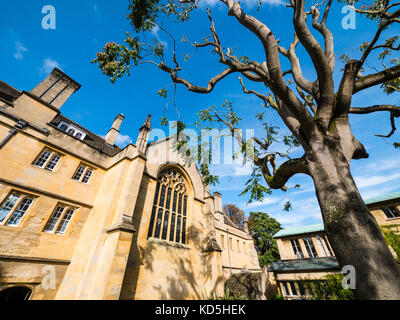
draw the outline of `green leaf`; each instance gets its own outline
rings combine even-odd
[[[157,91],[157,93],[160,97],[167,98],[167,93],[168,91],[164,89],[161,89]]]

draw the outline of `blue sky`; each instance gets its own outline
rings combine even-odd
[[[178,118],[172,99],[173,86],[168,76],[151,65],[142,65],[133,71],[131,77],[122,79],[112,84],[91,61],[104,44],[110,41],[122,42],[125,31],[132,31],[126,19],[128,0],[101,1],[81,0],[59,1],[14,0],[0,3],[0,32],[1,58],[0,79],[22,90],[32,90],[56,65],[81,84],[82,88],[62,107],[63,114],[99,135],[105,135],[117,113],[123,113],[125,117],[118,143],[123,146],[131,141],[135,142],[139,128],[149,113],[153,114],[153,127],[159,127],[160,118],[164,115],[173,121]],[[178,58],[184,69],[181,75],[200,85],[205,85],[209,78],[223,69],[217,62],[217,56],[209,54],[209,49],[194,50],[190,45],[179,41],[185,35],[190,42],[201,41],[202,37],[209,35],[209,22],[204,8],[210,7],[223,46],[233,48],[238,56],[247,55],[253,60],[263,61],[262,47],[256,38],[227,14],[226,9],[215,0],[205,0],[190,22],[183,25],[165,22],[162,24],[178,39]],[[234,203],[246,211],[265,211],[287,227],[318,223],[322,221],[311,178],[302,175],[296,176],[288,185],[301,184],[301,190],[275,191],[261,203],[254,203],[246,206],[247,198],[238,196],[248,178],[249,169],[235,165],[216,165],[212,172],[220,176],[220,184],[212,189],[222,192],[224,203]],[[358,139],[364,143],[370,155],[370,159],[353,161],[352,172],[364,198],[400,190],[400,152],[392,147],[392,142],[400,140],[398,133],[389,139],[378,138],[373,134],[385,134],[390,131],[388,113],[351,116],[352,128]],[[188,92],[183,86],[177,86],[176,103],[181,119],[192,128],[196,112],[209,106],[222,104],[225,98],[231,100],[242,120],[240,127],[254,129],[257,134],[262,135],[262,128],[255,118],[255,113],[265,111],[258,99],[252,96],[243,94],[236,74],[217,85],[212,94],[202,95]],[[359,56],[358,45],[371,37],[374,27],[358,16],[356,20],[356,29],[343,29],[340,24],[345,15],[341,13],[342,4],[334,4],[327,24],[335,35],[335,50],[337,58],[335,81],[337,87],[340,77],[340,55],[347,53],[355,57]],[[245,9],[267,23],[286,48],[292,39],[291,12],[280,0],[265,0],[260,11],[255,11],[257,0],[243,0],[242,4]],[[399,95],[385,96],[376,87],[354,95],[353,105],[358,107],[386,103],[399,104]],[[43,6],[49,4],[56,8],[56,30],[44,30],[41,25]],[[315,80],[315,72],[311,62],[299,46],[297,52],[302,62],[303,73],[308,79]],[[288,132],[277,115],[271,111],[266,114],[269,123],[282,128],[282,133]],[[169,51],[171,47],[168,37],[159,30],[155,30],[150,36],[165,42]],[[161,87],[170,91],[167,99],[159,97],[156,93]],[[283,202],[292,201],[293,210],[289,212],[282,211]],[[382,67],[372,58],[366,71],[373,72],[373,68]],[[387,36],[398,34],[400,29],[396,28],[385,32]],[[260,86],[246,82],[246,87],[262,90]],[[293,156],[302,156],[302,151],[294,150]],[[182,57],[185,53],[191,57],[186,63]],[[274,150],[282,150],[282,146],[273,146]],[[287,62],[282,59],[282,65],[287,68]]]

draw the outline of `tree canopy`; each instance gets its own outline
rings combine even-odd
[[[248,222],[249,230],[251,235],[255,241],[255,245],[257,253],[259,258],[260,266],[268,265],[275,261],[279,260],[280,256],[279,251],[277,247],[276,241],[272,236],[282,229],[281,224],[275,219],[271,217],[266,213],[262,212],[251,212],[249,216]]]
[[[226,204],[223,206],[223,210],[226,215],[230,218],[232,222],[236,224],[241,230],[244,230],[245,215],[244,211],[237,207],[236,205],[232,204]]]

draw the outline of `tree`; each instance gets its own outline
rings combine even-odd
[[[298,145],[305,151],[302,157],[293,159],[286,153],[270,152],[269,147],[276,136],[261,114],[256,115],[265,125],[265,134],[246,142],[238,129],[239,119],[230,103],[224,103],[222,111],[213,106],[199,113],[201,121],[225,125],[246,153],[248,142],[255,142],[254,155],[254,171],[244,191],[250,194],[250,200],[260,200],[273,189],[287,190],[286,182],[296,174],[308,174],[313,180],[326,231],[341,266],[352,265],[356,270],[357,288],[355,294],[357,299],[400,299],[400,269],[393,258],[376,221],[370,213],[359,192],[350,171],[350,161],[369,157],[365,147],[352,133],[349,116],[380,112],[389,112],[392,130],[385,136],[392,136],[396,129],[394,120],[400,116],[400,107],[384,103],[370,106],[353,106],[352,101],[353,95],[378,85],[387,93],[399,92],[400,84],[400,59],[385,60],[391,53],[399,50],[398,36],[382,38],[386,30],[400,23],[400,3],[387,0],[376,0],[356,9],[351,0],[346,0],[352,9],[376,25],[376,32],[360,46],[360,53],[352,57],[343,54],[344,66],[336,90],[333,73],[335,68],[334,36],[326,24],[333,0],[318,2],[306,9],[306,0],[288,0],[287,14],[291,15],[294,32],[293,40],[287,48],[277,39],[266,18],[261,20],[243,10],[239,2],[232,0],[220,0],[228,15],[258,38],[262,51],[254,52],[254,56],[262,54],[263,58],[258,62],[246,56],[237,56],[231,48],[225,48],[217,31],[210,10],[207,10],[211,34],[193,44],[195,48],[211,48],[223,70],[210,78],[206,86],[196,85],[182,75],[182,67],[178,62],[175,39],[159,22],[166,16],[179,22],[188,22],[192,12],[198,9],[199,0],[129,0],[129,17],[135,32],[149,33],[156,25],[171,38],[171,53],[167,55],[164,44],[160,41],[149,42],[145,37],[128,35],[123,46],[112,42],[105,45],[93,60],[112,81],[129,73],[132,67],[145,63],[150,63],[170,76],[173,83],[185,86],[190,91],[205,94],[211,92],[217,83],[227,80],[228,75],[237,74],[245,94],[251,94],[261,99],[267,109],[278,114],[292,134],[283,138],[283,142],[289,146]],[[311,61],[316,74],[316,80],[309,80],[303,75],[296,49],[300,45],[304,48]],[[383,63],[381,69],[366,74],[367,61],[373,58]],[[242,78],[263,87],[263,91],[246,88]],[[160,96],[165,96],[165,91],[159,91]],[[289,65],[285,71],[283,65]]]
[[[259,260],[261,266],[272,264],[271,263],[280,259],[280,255],[277,246],[276,241],[273,237],[273,235],[282,229],[281,224],[275,219],[271,217],[267,214],[262,212],[251,212],[248,221],[249,230],[251,235],[255,241],[255,247],[257,251]]]
[[[226,215],[230,218],[232,222],[236,224],[241,230],[244,230],[244,227],[245,215],[244,211],[237,207],[236,205],[232,204],[226,204],[223,206],[223,210]]]

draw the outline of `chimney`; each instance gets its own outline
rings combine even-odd
[[[223,213],[222,206],[222,198],[220,193],[219,192],[215,192],[213,193],[214,199],[214,209],[216,213]]]
[[[37,86],[31,91],[31,93],[58,109],[67,101],[69,97],[81,87],[81,85],[57,68],[54,68],[52,72]]]
[[[214,203],[214,218],[222,223],[224,223],[224,215],[222,205],[222,198],[220,193],[219,192],[215,192],[213,193]]]
[[[105,138],[106,142],[111,145],[114,145],[116,139],[119,133],[119,129],[124,118],[124,116],[123,114],[119,114],[115,119],[113,123],[112,127],[108,132]]]
[[[249,234],[248,221],[249,220],[245,220],[243,225],[244,229],[244,231],[248,234]]]
[[[140,129],[140,131],[136,144],[137,149],[138,147],[138,151],[144,154],[146,152],[148,139],[149,138],[149,134],[151,130],[151,114],[149,114],[146,120]]]

